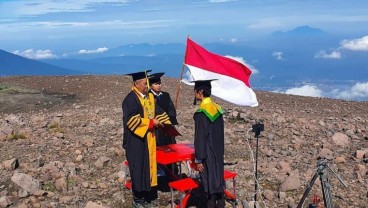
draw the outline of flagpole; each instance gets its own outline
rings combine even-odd
[[[175,108],[177,111],[178,107],[179,94],[181,87],[181,81],[183,77],[184,69],[185,65],[184,63],[186,58],[187,46],[186,44],[186,46],[184,56],[183,64],[182,66],[179,82],[177,86],[176,96],[175,101]],[[187,39],[190,39],[190,37],[188,34]]]

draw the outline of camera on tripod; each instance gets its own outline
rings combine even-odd
[[[260,123],[255,123],[257,124],[253,124],[252,127],[252,131],[255,132],[259,132],[264,131],[264,124]]]
[[[258,169],[257,171],[258,163],[258,143],[259,139],[258,138],[260,134],[261,131],[264,131],[264,124],[260,122],[256,122],[256,123],[252,125],[252,132],[256,133],[255,134],[256,142],[256,151],[255,168],[255,189],[254,200],[256,203],[254,204],[254,208],[258,207],[257,206],[257,201],[258,183]]]
[[[259,122],[256,122],[258,123],[252,125],[252,132],[255,132],[256,137],[257,136],[259,135],[261,131],[264,131],[264,124]]]

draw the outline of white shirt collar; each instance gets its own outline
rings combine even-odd
[[[143,98],[144,98],[146,97],[147,96],[139,91],[137,91],[139,95]]]
[[[162,93],[161,91],[158,93],[157,93],[152,90],[151,91],[155,96],[159,96],[163,94]]]

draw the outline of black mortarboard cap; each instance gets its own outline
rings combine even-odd
[[[205,88],[210,89],[212,88],[211,85],[211,81],[219,80],[217,79],[210,79],[208,80],[198,80],[192,81],[190,82],[195,83],[194,89],[196,90],[207,89]]]
[[[130,73],[126,75],[128,75],[132,76],[133,80],[134,81],[148,77],[148,74],[146,73],[153,71],[151,70],[145,70],[145,71]]]
[[[156,73],[152,74],[149,75],[149,82],[151,86],[153,84],[161,81],[161,77],[166,73],[161,72],[160,73]]]

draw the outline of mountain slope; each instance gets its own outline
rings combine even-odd
[[[326,35],[328,34],[324,31],[318,28],[314,28],[307,25],[303,26],[300,26],[293,29],[285,32],[277,31],[272,34],[272,35],[277,36],[283,35],[288,36],[321,36]]]
[[[34,60],[29,59],[7,52],[3,50],[0,50],[0,76],[4,76],[25,75],[72,75],[81,74],[81,72],[74,70],[67,69],[60,67],[41,62]]]
[[[38,96],[39,99],[23,99],[12,105],[8,100],[13,100],[20,94],[0,92],[11,109],[0,113],[0,182],[2,190],[2,199],[9,199],[14,204],[9,207],[47,207],[51,204],[61,207],[85,207],[89,201],[101,201],[101,207],[131,207],[132,200],[131,191],[121,187],[118,178],[126,168],[120,166],[127,157],[121,144],[123,135],[121,102],[131,90],[132,78],[127,76],[32,76],[30,77],[4,77],[0,82],[35,90],[48,96]],[[236,185],[238,193],[237,198],[242,202],[251,199],[254,188],[254,162],[251,158],[251,152],[256,150],[255,141],[259,142],[259,155],[258,159],[260,190],[260,194],[267,193],[267,198],[262,199],[262,203],[271,208],[294,207],[301,198],[316,169],[317,158],[328,158],[329,167],[350,187],[345,189],[335,176],[330,174],[331,191],[334,195],[333,203],[342,208],[350,207],[367,208],[367,180],[368,102],[357,102],[329,99],[324,99],[256,91],[259,107],[252,108],[234,105],[214,97],[212,99],[224,108],[225,142],[225,169],[237,172]],[[194,127],[193,114],[199,106],[193,105],[193,86],[182,84],[178,94],[176,90],[179,83],[177,79],[163,77],[163,89],[170,93],[174,102],[179,94],[177,109],[178,129],[183,136],[176,137],[177,143],[193,143]],[[42,189],[27,197],[21,195],[22,188],[15,185],[12,179],[17,172],[25,174],[34,181],[40,182]],[[255,122],[262,122],[265,128],[260,134],[259,141],[255,138],[253,132],[247,131]],[[159,192],[159,207],[170,207],[170,193]],[[304,204],[312,203],[314,194],[322,197],[321,185],[317,182]],[[50,95],[58,95],[61,100],[49,102]],[[25,139],[14,139],[13,132],[25,136]],[[12,161],[18,161],[20,165],[18,169],[13,170]],[[195,202],[202,199],[196,190],[196,197],[190,198]],[[107,158],[110,163],[103,166],[100,159]],[[277,197],[280,193],[287,194],[287,198]],[[45,197],[40,197],[38,193],[49,194]],[[28,93],[28,98],[32,98],[36,95]],[[187,168],[183,168],[183,173],[188,174]],[[4,107],[0,100],[0,109]],[[226,207],[232,207],[227,201]]]

